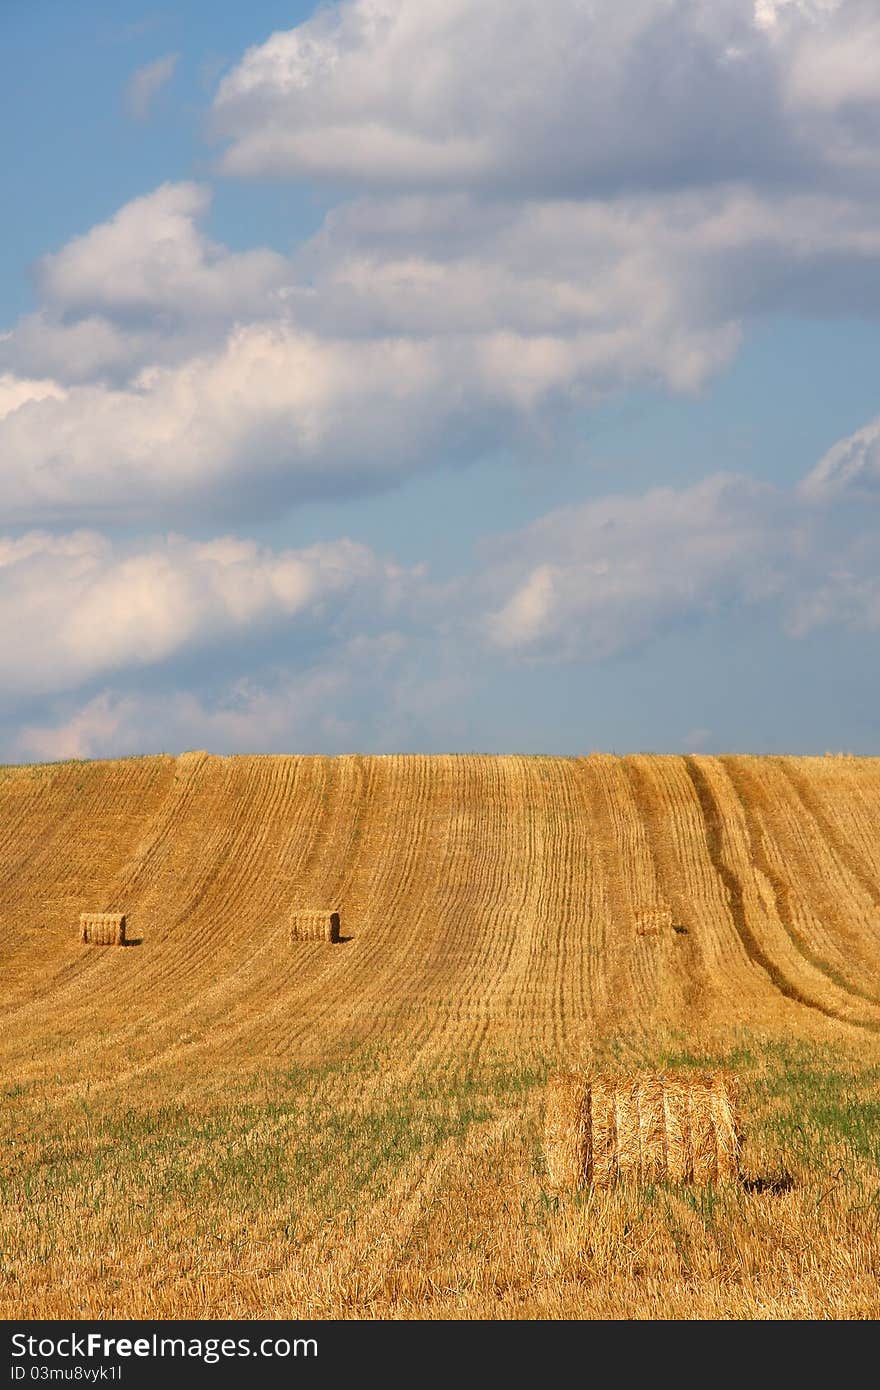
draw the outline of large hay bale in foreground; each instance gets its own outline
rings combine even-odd
[[[547,1092],[545,1146],[550,1183],[559,1188],[604,1187],[621,1180],[644,1184],[658,1181],[712,1183],[737,1178],[742,1135],[735,1112],[735,1087],[732,1077],[720,1072],[636,1072],[624,1075],[561,1073],[550,1079]]]
[[[82,943],[102,945],[125,945],[126,918],[124,914],[114,913],[80,913],[80,939]]]
[[[338,911],[322,910],[301,910],[292,914],[290,921],[290,937],[292,941],[321,941],[338,942],[340,938],[340,915]]]

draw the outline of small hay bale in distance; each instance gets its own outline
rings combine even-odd
[[[636,931],[638,935],[649,935],[658,934],[673,927],[673,916],[670,908],[653,907],[636,910]]]
[[[737,1179],[742,1135],[735,1108],[735,1080],[724,1072],[637,1072],[618,1075],[565,1072],[549,1078],[545,1122],[545,1153],[550,1184],[558,1188],[609,1187],[620,1181],[645,1185],[658,1182],[706,1184]]]
[[[124,914],[114,913],[80,913],[80,940],[83,944],[104,945],[124,945],[126,940],[126,919]]]
[[[340,942],[340,915],[338,911],[324,910],[301,910],[292,914],[290,921],[290,941],[317,941]]]

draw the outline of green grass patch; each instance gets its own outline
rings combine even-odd
[[[9,1088],[0,1137],[0,1208],[15,1203],[25,1226],[40,1227],[44,1251],[52,1247],[52,1213],[72,1207],[97,1213],[131,1197],[129,1217],[146,1230],[158,1210],[175,1200],[208,1217],[219,1208],[245,1219],[257,1211],[284,1209],[285,1229],[303,1231],[354,1206],[363,1193],[378,1199],[409,1160],[431,1156],[444,1142],[462,1140],[472,1127],[488,1122],[514,1105],[543,1078],[543,1070],[493,1064],[476,1070],[417,1071],[407,1080],[381,1085],[382,1057],[363,1051],[333,1064],[294,1067],[254,1082],[238,1082],[223,1105],[203,1109],[173,1102],[157,1108],[101,1109],[84,1101],[60,1117],[31,1094],[26,1101]]]

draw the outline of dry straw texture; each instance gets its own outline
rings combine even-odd
[[[735,1112],[735,1095],[732,1079],[724,1073],[636,1073],[625,1075],[584,1075],[565,1072],[552,1077],[548,1087],[545,1136],[547,1167],[551,1183],[557,1187],[609,1186],[620,1180],[644,1184],[658,1181],[708,1183],[734,1179],[738,1176],[741,1135]]]
[[[80,939],[82,943],[101,945],[125,945],[126,918],[124,914],[112,913],[81,913],[80,918]]]
[[[636,913],[636,930],[639,935],[657,934],[673,927],[673,917],[671,909],[656,907],[639,909]]]
[[[880,1175],[876,1119],[880,1057],[880,758],[623,757],[390,757],[164,757],[0,768],[0,1122],[0,1165],[28,1201],[0,1201],[0,1319],[270,1318],[294,1304],[327,1318],[866,1318],[878,1315]],[[662,1070],[665,1053],[648,1052],[649,1040],[697,1058],[739,1059],[749,1133],[740,1183],[713,1189],[627,1184],[551,1204],[534,1170],[534,1141],[543,1139],[546,1057],[560,1070]],[[127,941],[143,937],[145,949],[79,948],[75,927],[83,904],[127,912]],[[321,906],[340,908],[346,951],[288,939],[292,913]],[[691,934],[636,935],[634,908],[667,906]],[[768,1183],[786,1160],[794,1170],[791,1191]]]
[[[290,935],[292,941],[318,940],[323,941],[336,942],[340,941],[340,915],[338,911],[324,910],[320,911],[298,911],[293,914],[290,921]]]

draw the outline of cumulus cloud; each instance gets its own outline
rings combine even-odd
[[[795,637],[802,637],[818,629],[829,627],[847,628],[865,632],[877,631],[880,627],[880,576],[873,574],[864,577],[838,565],[831,567],[827,582],[798,597],[788,624],[788,632]]]
[[[261,667],[257,674],[237,674],[190,689],[176,685],[154,691],[137,684],[114,684],[86,698],[76,694],[38,703],[24,723],[13,727],[6,745],[9,754],[21,760],[123,755],[134,752],[176,752],[196,746],[232,752],[289,752],[297,749],[338,753],[360,750],[367,742],[379,752],[399,749],[411,693],[408,677],[398,678],[406,643],[394,632],[369,636],[362,634],[339,643],[328,658],[294,664],[285,659]],[[386,713],[390,702],[403,720],[389,731]]]
[[[740,475],[717,475],[685,488],[655,488],[640,496],[614,496],[551,513],[523,529],[484,545],[482,566],[472,578],[468,600],[472,629],[497,653],[518,662],[602,661],[657,641],[684,626],[722,623],[748,609],[771,616],[781,631],[796,639],[830,625],[865,632],[880,628],[880,518],[863,509],[855,517],[837,504],[848,499],[800,488],[780,489]]]
[[[9,372],[0,373],[0,421],[21,407],[33,402],[53,399],[62,401],[67,394],[60,385],[50,379],[28,379]]]
[[[41,309],[20,318],[13,331],[0,338],[0,366],[13,365],[16,373],[47,373],[55,394],[63,395],[63,384],[114,380],[121,384],[138,368],[151,361],[184,358],[199,349],[201,338],[157,333],[118,325],[99,315],[75,318]]]
[[[348,692],[348,679],[340,668],[291,673],[281,690],[272,690],[245,678],[234,682],[213,699],[185,689],[153,695],[141,692],[104,691],[65,713],[45,717],[43,722],[26,722],[16,735],[13,750],[18,757],[37,760],[117,756],[137,752],[179,751],[195,745],[238,752],[265,752],[317,745],[344,752],[346,734],[351,735],[350,726],[330,712]]]
[[[634,0],[631,5],[560,0],[540,15],[525,1],[350,0],[250,50],[219,87],[214,115],[229,137],[228,165],[265,173],[254,152],[271,150],[280,172],[302,175],[305,161],[362,186],[365,194],[332,210],[319,233],[290,257],[265,248],[234,252],[204,234],[210,192],[194,183],[165,184],[37,263],[40,306],[0,338],[0,372],[28,395],[0,421],[0,520],[13,524],[187,524],[193,515],[259,517],[313,497],[339,497],[392,486],[419,470],[539,445],[548,458],[569,414],[641,382],[679,392],[695,391],[731,360],[752,320],[772,313],[880,315],[880,220],[877,215],[873,100],[855,74],[833,99],[810,74],[817,35],[842,45],[873,42],[871,10],[857,0],[839,4]],[[371,148],[349,137],[351,123]]]
[[[67,718],[54,723],[40,724],[25,723],[17,733],[11,750],[22,758],[38,761],[55,761],[72,758],[105,757],[126,753],[139,745],[126,742],[134,731],[129,726],[136,700],[115,697],[105,692],[88,701]]]
[[[637,187],[666,188],[785,176],[808,186],[837,161],[857,158],[877,170],[876,121],[880,106],[873,77],[879,30],[872,1],[774,3],[768,0],[635,0],[558,1],[539,10],[525,0],[346,0],[250,49],[221,83],[214,104],[214,127],[228,142],[223,168],[238,175],[329,178],[363,186],[427,188],[472,187],[533,195],[604,196]],[[836,119],[855,103],[862,109],[862,126],[850,125],[846,149]]]
[[[678,185],[713,168],[721,179],[754,167],[758,134],[764,159],[771,164],[787,145],[773,53],[745,0],[718,0],[711,6],[656,0],[632,0],[625,6],[605,0],[586,8],[577,0],[555,0],[549,12],[523,0],[349,0],[249,50],[220,86],[214,105],[215,128],[230,140],[223,167],[234,174],[332,177],[372,186],[450,187],[466,185],[569,194],[656,181]]]
[[[45,256],[37,267],[37,285],[48,307],[79,315],[100,313],[124,324],[170,314],[176,318],[260,313],[271,303],[271,292],[283,284],[290,274],[285,258],[267,248],[235,253],[209,240],[196,226],[210,208],[211,192],[201,184],[169,183],[124,205],[113,217],[70,241],[59,252]]]
[[[71,756],[206,744],[231,749],[392,747],[429,746],[480,671],[519,663],[605,661],[679,630],[759,609],[794,641],[831,623],[869,632],[880,627],[877,529],[865,504],[880,483],[880,420],[842,441],[791,491],[733,475],[599,499],[546,516],[481,548],[472,572],[437,586],[351,542],[279,551],[230,537],[205,542],[154,530],[273,515],[305,499],[356,495],[502,449],[551,457],[567,415],[638,383],[692,393],[733,358],[751,322],[772,314],[879,316],[880,28],[873,0],[560,0],[541,10],[523,0],[350,0],[250,49],[219,86],[212,115],[226,174],[321,179],[347,191],[314,237],[287,256],[265,247],[234,251],[207,236],[211,191],[196,182],[165,183],[36,262],[37,307],[0,337],[0,521],[11,527],[88,527],[0,536],[0,642],[11,653],[0,702],[10,748],[21,756]],[[128,91],[133,114],[146,116],[177,55],[135,73]],[[153,534],[119,542],[99,530],[146,524]]]
[[[0,641],[17,659],[8,665],[0,708],[8,751],[20,757],[78,756],[205,744],[231,750],[277,750],[297,745],[326,749],[428,747],[453,726],[483,677],[509,666],[603,662],[656,645],[685,628],[720,628],[751,610],[794,641],[830,625],[868,632],[880,629],[880,523],[864,510],[842,523],[839,502],[733,475],[717,475],[690,487],[652,489],[642,495],[611,496],[548,514],[528,526],[481,544],[473,571],[435,585],[421,567],[404,569],[349,541],[280,552],[232,537],[206,542],[175,537],[117,544],[93,532],[33,533],[0,540]]]
[[[805,11],[811,22],[804,26],[794,47],[786,81],[786,93],[791,104],[826,116],[843,114],[861,108],[876,114],[878,103],[876,75],[880,54],[880,16],[871,0],[838,0],[837,4],[826,1],[825,5],[816,7],[812,15]],[[862,147],[861,153],[867,157],[868,151]]]
[[[160,90],[171,80],[180,57],[179,53],[173,51],[139,68],[131,75],[126,86],[125,101],[128,113],[134,119],[142,121],[148,118],[153,103]]]
[[[510,413],[515,404],[538,405],[544,397],[571,384],[578,360],[556,352],[552,343],[531,345],[532,363],[524,380],[511,381],[508,366],[516,358],[517,340],[499,333],[486,342],[440,344],[403,338],[332,342],[279,325],[244,328],[232,334],[219,353],[194,358],[179,368],[148,368],[126,389],[76,385],[57,398],[34,401],[0,421],[0,452],[15,462],[0,481],[0,514],[18,523],[76,518],[139,520],[156,514],[269,515],[292,500],[374,489],[418,468],[423,449],[448,456],[451,449],[477,448],[481,429],[497,440],[499,421],[488,421],[492,408]]]
[[[659,636],[668,628],[697,620],[718,619],[735,606],[770,602],[785,592],[807,542],[791,500],[770,487],[742,477],[718,475],[687,489],[657,488],[640,497],[611,497],[554,513],[491,546],[482,582],[488,595],[496,595],[485,622],[486,637],[499,650],[554,660],[588,657],[600,660]]]
[[[659,210],[649,198],[604,204],[555,203],[486,209],[452,200],[401,199],[340,209],[294,262],[268,252],[236,255],[211,249],[193,223],[205,203],[201,190],[186,185],[163,187],[44,262],[41,282],[57,320],[26,320],[0,347],[0,354],[43,370],[71,353],[77,365],[128,356],[132,371],[120,381],[78,382],[63,372],[29,408],[0,423],[0,448],[10,463],[0,487],[0,516],[16,522],[184,517],[205,506],[214,515],[261,513],[302,499],[386,487],[417,469],[466,459],[547,429],[567,412],[641,380],[690,391],[731,358],[740,341],[740,313],[784,302],[796,279],[825,286],[830,256],[864,265],[880,261],[880,233],[853,216],[832,221],[805,199],[797,207],[769,210],[745,192],[705,203],[686,193]],[[249,306],[254,320],[226,329],[237,308],[246,320]],[[788,238],[792,221],[804,230]]]
[[[236,323],[277,317],[283,310],[291,271],[288,259],[265,247],[237,253],[207,237],[200,227],[210,208],[211,190],[196,183],[167,184],[122,206],[115,215],[36,262],[35,281],[42,303],[0,337],[0,366],[21,375],[48,376],[65,385],[99,381],[122,386],[146,365],[181,363],[218,342]]]
[[[800,485],[803,497],[817,502],[839,497],[876,497],[880,488],[880,417],[833,445]]]
[[[595,363],[609,362],[609,377],[655,378],[674,388],[698,385],[730,357],[745,322],[775,312],[811,314],[880,314],[877,271],[880,266],[880,237],[875,206],[856,199],[780,192],[769,199],[746,187],[684,192],[657,197],[647,194],[609,200],[486,203],[464,196],[364,199],[334,210],[296,261],[314,290],[296,303],[299,319],[320,325],[323,320],[362,333],[396,330],[412,334],[475,333],[503,326],[524,335],[551,335],[562,344],[576,333],[593,339]]]
[[[380,560],[367,548],[347,540],[300,550],[274,551],[231,537],[201,543],[178,537],[118,545],[91,531],[54,535],[35,531],[18,538],[0,539],[0,644],[15,657],[4,670],[3,703],[81,688],[112,675],[166,666],[184,656],[251,642],[262,632],[272,632],[275,646],[289,655],[306,633],[318,633],[323,641],[348,640],[385,623],[392,628],[395,607],[412,575]]]
[[[235,328],[218,350],[192,357],[180,365],[147,366],[126,385],[77,384],[50,392],[0,421],[0,452],[12,462],[0,481],[0,517],[18,524],[69,520],[134,521],[158,516],[164,522],[205,512],[213,516],[263,516],[304,499],[361,493],[392,485],[417,470],[471,459],[502,444],[521,446],[531,431],[551,426],[555,412],[590,403],[609,389],[643,378],[665,380],[677,389],[691,389],[733,352],[739,337],[734,325],[713,330],[670,324],[661,307],[629,322],[607,322],[563,333],[484,323],[483,331],[381,332],[338,338],[282,320]]]

